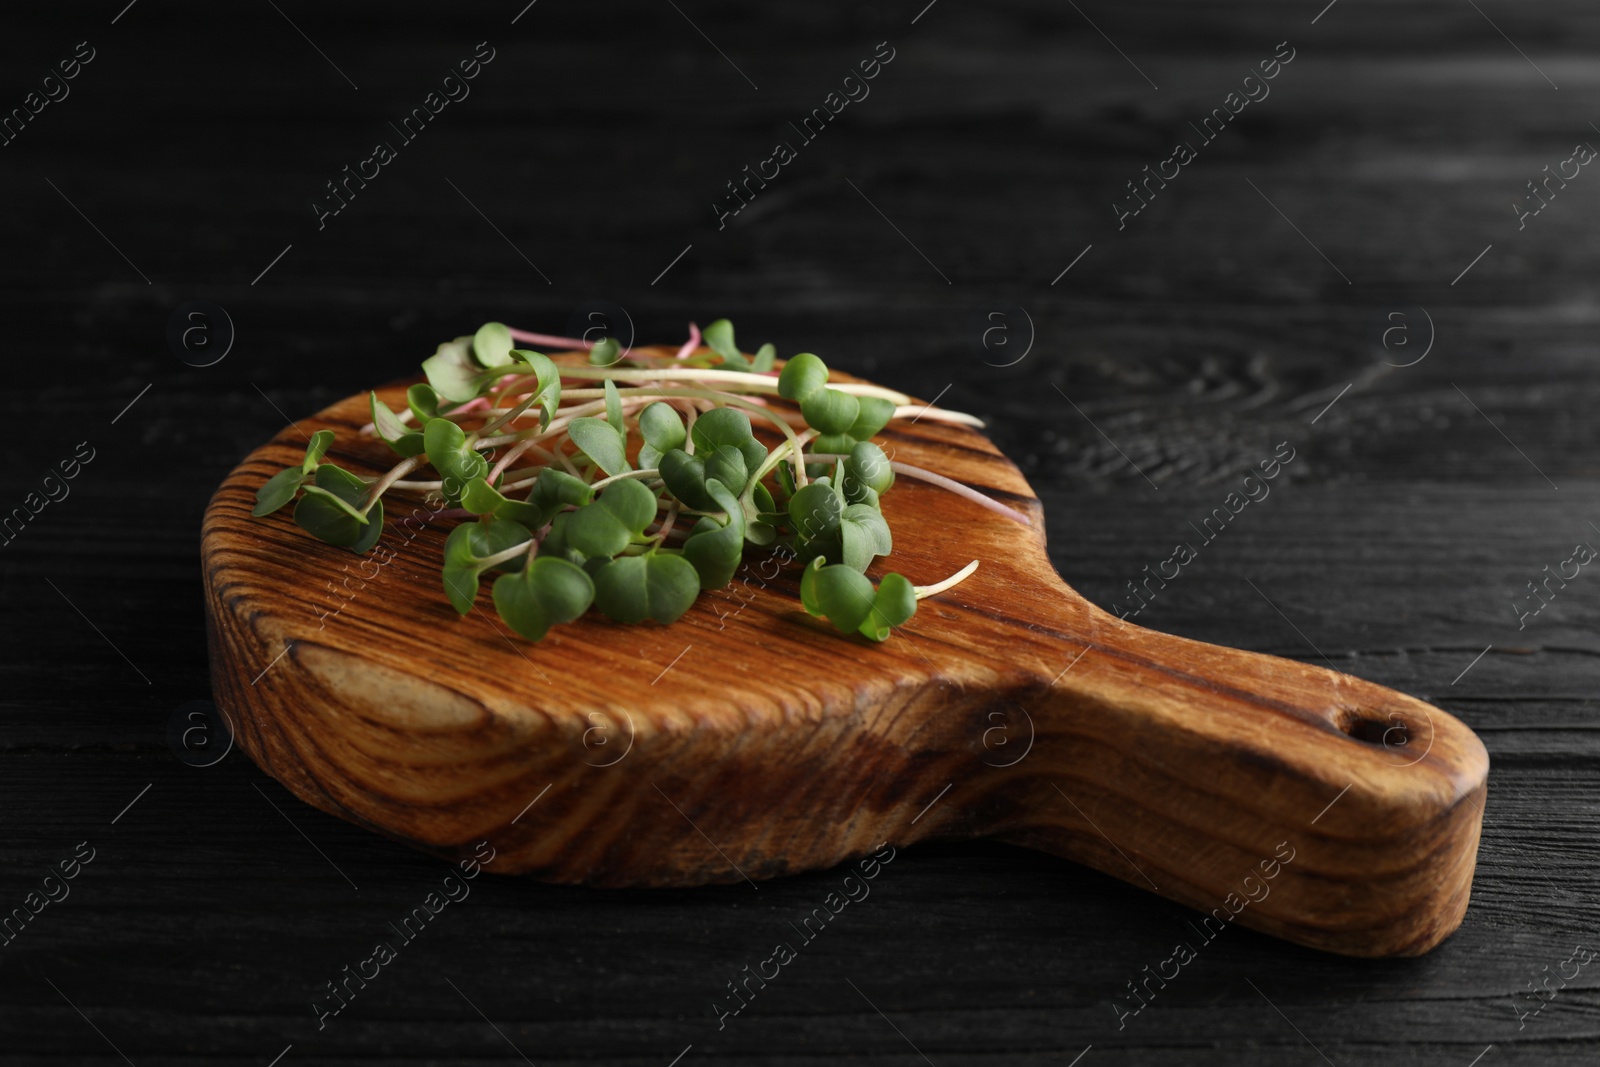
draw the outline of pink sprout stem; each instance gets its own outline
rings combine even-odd
[[[691,322],[689,326],[690,332],[688,339],[675,355],[674,359],[681,360],[690,356],[701,344],[702,336],[697,324]]]
[[[514,340],[537,345],[574,350],[586,350],[594,346],[585,340],[531,332],[508,328],[508,332]]]

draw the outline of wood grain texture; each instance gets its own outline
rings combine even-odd
[[[1593,5],[1377,0],[1276,4],[1078,4],[1161,89],[1156,93],[1073,7],[1039,0],[982,4],[914,4],[678,5],[762,88],[756,92],[667,4],[553,5],[449,5],[278,5],[361,89],[357,93],[268,5],[226,10],[186,0],[99,9],[34,4],[7,12],[10,105],[85,37],[101,55],[5,154],[1,304],[13,380],[0,411],[35,435],[0,473],[13,507],[51,461],[88,436],[101,456],[0,555],[2,893],[14,907],[39,873],[88,837],[101,858],[0,957],[0,1064],[45,1067],[134,1063],[263,1066],[361,1067],[520,1063],[507,1038],[541,1066],[670,1064],[807,1066],[1042,1067],[1101,1067],[1259,1067],[1375,1063],[1396,1067],[1592,1067],[1600,1039],[1592,966],[1524,1027],[1529,988],[1600,925],[1600,587],[1581,580],[1521,632],[1507,600],[1597,522],[1600,382],[1593,372],[1600,256],[1590,170],[1522,232],[1509,205],[1589,127],[1600,18]],[[989,841],[918,844],[736,1020],[720,1030],[709,1001],[840,883],[841,870],[695,889],[597,891],[518,878],[490,879],[324,1030],[306,1002],[439,880],[437,860],[300,804],[238,753],[203,771],[174,760],[164,732],[175,707],[211,697],[197,540],[206,500],[239,459],[284,426],[425,358],[409,339],[448,337],[489,318],[559,330],[580,298],[625,304],[644,338],[681,338],[686,321],[726,314],[754,339],[775,341],[982,416],[1044,502],[1055,569],[1106,608],[1256,461],[1287,437],[1301,458],[1137,621],[1175,635],[1323,664],[1429,700],[1473,726],[1495,768],[1470,908],[1459,932],[1423,958],[1358,961],[1234,929],[1123,1029],[1111,1007],[1130,979],[1169,955],[1195,914],[1079,864]],[[1283,38],[1301,50],[1289,71],[1138,224],[1118,233],[1109,199]],[[759,202],[719,233],[707,202],[878,40],[901,56]],[[483,37],[502,58],[322,233],[306,201]],[[223,304],[241,331],[233,354],[210,369],[184,367],[163,345],[167,316],[192,297]],[[1036,352],[1012,368],[988,367],[966,333],[971,314],[1021,303],[1040,331]],[[1433,313],[1440,343],[1419,366],[1387,369],[1376,326],[1414,302]],[[1244,181],[1249,178],[1353,280],[1350,287]],[[848,177],[955,283],[948,285],[848,186]],[[551,286],[442,181],[447,174],[555,285]],[[151,280],[150,286],[45,181],[47,177]],[[1562,87],[1556,93],[1494,27]]]
[[[977,557],[983,565],[966,583],[923,603],[915,619],[882,646],[841,637],[799,608],[796,569],[751,556],[729,590],[710,592],[675,626],[620,626],[593,612],[533,645],[507,634],[482,589],[474,615],[458,620],[438,585],[444,526],[402,525],[404,494],[386,497],[393,561],[352,568],[349,554],[314,541],[283,510],[261,521],[249,516],[257,487],[302,452],[306,434],[325,427],[338,435],[328,457],[360,475],[379,476],[393,455],[359,428],[369,415],[360,394],[287,428],[229,475],[207,509],[202,541],[214,686],[246,752],[305,801],[444,856],[466,856],[480,839],[494,842],[496,871],[602,886],[667,886],[766,878],[835,865],[884,843],[989,836],[1065,855],[1209,913],[1317,948],[1366,956],[1421,954],[1459,926],[1470,892],[1486,786],[1487,754],[1475,735],[1444,711],[1346,674],[1159,634],[1111,616],[1064,586],[1049,565],[1039,503],[1017,469],[977,431],[932,421],[896,420],[880,438],[894,459],[945,474],[1017,505],[1033,520],[1027,527],[903,475],[886,498],[885,515],[898,533],[894,555],[877,563],[928,585]],[[379,392],[392,407],[404,406],[403,383]]]

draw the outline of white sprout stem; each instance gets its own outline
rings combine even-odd
[[[925,418],[931,421],[937,421],[980,428],[985,426],[983,420],[966,413],[934,407],[930,405],[901,405],[896,407],[892,417],[896,419],[910,416],[916,419]]]
[[[537,549],[537,540],[531,537],[528,541],[524,542],[498,553],[478,559],[476,563],[485,570],[498,564],[512,560],[521,555],[528,554]]]
[[[890,468],[896,472],[937,485],[1026,526],[1032,526],[1028,516],[964,484],[939,474],[898,461],[890,461]]]
[[[978,569],[979,561],[975,559],[959,571],[940,582],[925,586],[914,586],[914,593],[917,600],[921,600],[941,593],[961,583]]]
[[[647,468],[625,472],[601,479],[593,483],[590,487],[593,491],[598,491],[613,483],[630,479],[637,479],[660,478],[660,471],[656,468]]]
[[[613,370],[608,368],[560,366],[559,371],[563,378],[628,381],[666,380],[671,379],[727,383],[744,387],[743,391],[773,394],[778,393],[778,379],[757,373],[731,370],[684,368],[650,368]],[[828,387],[854,395],[879,397],[900,404],[909,403],[910,397],[905,394],[885,387],[863,383],[836,383]]]

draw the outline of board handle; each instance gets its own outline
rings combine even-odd
[[[1018,777],[1006,791],[1020,800],[998,818],[992,835],[1070,858],[1200,910],[1190,925],[1202,941],[1234,922],[1319,949],[1357,956],[1421,955],[1458,927],[1467,906],[1486,795],[1487,751],[1472,730],[1437,707],[1365,680],[1314,665],[1211,645],[1140,628],[1078,601],[1068,632],[1086,636],[1054,650],[1053,665],[1076,657],[1060,675],[1017,692],[1015,702],[1031,716],[1034,748],[1008,772]]]

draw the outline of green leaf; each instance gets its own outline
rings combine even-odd
[[[538,528],[548,521],[549,513],[535,504],[526,501],[510,500],[480,477],[469,481],[461,497],[462,506],[468,510],[481,514],[492,514],[498,518],[511,519],[531,528]]]
[[[624,439],[614,426],[602,419],[590,417],[579,417],[568,425],[568,436],[588,458],[594,462],[610,477],[632,469],[626,458]]]
[[[641,470],[658,469],[662,454],[646,441],[640,447],[637,456],[637,468]]]
[[[788,509],[791,526],[798,541],[803,544],[825,538],[837,531],[842,519],[843,508],[833,487],[827,478],[810,483],[796,492],[789,500]]]
[[[770,491],[764,484],[758,483],[753,487],[752,495],[759,513],[771,514],[776,512],[777,508]]]
[[[516,522],[504,519],[492,518],[480,521],[461,523],[452,530],[445,543],[442,581],[450,602],[460,614],[465,615],[470,611],[477,594],[480,573],[485,569],[482,560],[526,542],[532,537],[527,528]],[[505,569],[514,569],[520,565],[520,559],[516,563],[501,566]]]
[[[740,531],[742,535],[748,535],[747,518],[737,496],[723,483],[716,479],[708,478],[706,484],[707,494],[713,498],[716,507],[722,510],[726,516],[726,521]]]
[[[420,454],[425,450],[424,433],[408,428],[390,408],[373,392],[370,398],[372,419],[376,435],[400,455],[407,458]]]
[[[621,358],[621,345],[613,338],[607,337],[591,346],[588,355],[588,362],[592,365],[602,367],[608,367],[618,362]]]
[[[347,547],[356,554],[363,554],[371,549],[382,536],[384,519],[384,506],[381,499],[375,501],[367,514],[367,523],[361,536],[353,543]]]
[[[519,370],[524,373],[530,372],[535,376],[537,384],[536,392],[542,412],[541,428],[547,426],[558,408],[561,394],[559,369],[553,361],[543,354],[529,350],[513,349],[511,355],[520,363]]]
[[[892,627],[901,625],[914,615],[916,607],[915,590],[909,580],[897,573],[890,573],[884,577],[874,597],[872,609],[858,627],[858,631],[861,635],[878,642],[884,641],[889,635]]]
[[[892,550],[892,538],[889,526],[877,509],[865,504],[852,504],[844,509],[840,527],[841,560],[844,565],[858,571],[865,571],[876,556],[890,554]]]
[[[744,539],[739,529],[733,524],[718,526],[711,518],[704,518],[697,524],[682,547],[683,555],[697,571],[701,590],[721,588],[728,584],[736,572],[742,559]]]
[[[724,369],[746,370],[750,369],[750,365],[735,343],[733,327],[728,319],[719,319],[704,329],[702,336],[705,344],[722,357]]]
[[[496,609],[507,625],[524,638],[536,641],[544,637],[551,626],[577,620],[594,600],[594,585],[588,574],[580,567],[564,559],[542,554],[519,572],[504,574],[495,581],[492,592]]]
[[[320,462],[335,439],[335,434],[329,430],[317,430],[310,438],[302,465],[302,472],[310,476],[318,467]]]
[[[859,414],[859,401],[854,395],[830,388],[821,388],[812,392],[800,402],[801,410],[808,425],[824,434],[846,433],[855,422]]]
[[[879,494],[886,492],[894,483],[895,475],[887,456],[879,446],[867,441],[861,441],[852,448],[845,463],[845,475],[847,492],[852,479]]]
[[[586,558],[584,554],[576,550],[568,543],[566,535],[568,521],[577,513],[564,511],[556,514],[550,521],[550,528],[543,539],[540,550],[541,556],[550,555],[566,559],[576,564],[582,564]]]
[[[422,382],[409,387],[407,391],[408,405],[419,425],[423,425],[431,419],[438,417],[439,394],[429,385]]]
[[[691,455],[680,449],[672,449],[663,455],[658,464],[662,479],[670,493],[686,506],[694,510],[710,510],[716,507],[715,501],[708,493],[706,487],[706,465],[698,455]]]
[[[620,436],[626,438],[626,430],[620,394],[616,385],[612,380],[606,379],[604,383],[606,414],[606,422],[614,428]]]
[[[843,565],[825,565],[819,556],[812,560],[803,573],[801,588],[802,603],[806,611],[815,616],[826,617],[842,634],[856,632],[872,611],[874,592],[872,583],[861,573]]]
[[[820,434],[811,441],[808,449],[812,454],[827,455],[841,454],[848,455],[858,441],[848,433],[837,433],[835,434]]]
[[[696,419],[690,433],[695,445],[696,452],[709,451],[721,443],[737,447],[754,435],[749,418],[742,410],[730,407],[717,407]]]
[[[488,462],[482,454],[468,446],[465,433],[460,426],[446,418],[430,419],[424,428],[424,440],[429,461],[442,474],[445,496],[456,500],[471,480],[485,475],[489,469]]]
[[[856,398],[859,406],[858,415],[847,432],[858,441],[865,441],[881,432],[893,417],[896,406],[892,401],[879,397],[862,396]]]
[[[296,523],[326,543],[339,547],[354,547],[368,539],[369,516],[361,514],[360,509],[368,488],[367,484],[355,475],[329,462],[318,466],[313,485],[304,485],[304,493],[296,507],[294,516]],[[381,525],[381,512],[377,518]]]
[[[670,405],[661,401],[656,401],[644,408],[639,415],[638,423],[641,434],[645,441],[660,453],[682,447],[686,439],[686,433],[681,415]]]
[[[775,363],[776,353],[775,346],[769,342],[761,346],[754,355],[751,367],[752,371],[761,372],[770,371]]]
[[[572,513],[566,523],[566,543],[588,557],[617,555],[633,541],[656,515],[658,509],[656,495],[638,481],[629,479],[606,486],[594,501]]]
[[[715,479],[739,494],[744,490],[749,474],[742,454],[737,448],[727,445],[718,445],[715,449],[704,455],[705,475],[708,480]],[[702,454],[697,452],[697,457]]]
[[[497,322],[489,322],[479,328],[472,340],[472,351],[478,363],[485,367],[495,367],[504,366],[513,362],[511,354],[513,341],[507,327]]]
[[[874,617],[881,616],[890,626],[901,626],[915,615],[917,602],[915,588],[909,579],[898,573],[891,572],[881,579],[874,601]]]
[[[824,387],[828,379],[828,370],[825,363],[816,355],[809,353],[801,353],[789,359],[779,375],[778,388],[780,397],[801,403],[813,393]]]
[[[747,470],[756,470],[767,456],[767,450],[754,437],[749,418],[744,412],[732,407],[718,407],[698,418],[690,432],[697,456],[704,454],[706,458],[720,445],[728,445],[736,448],[743,454]]]
[[[590,485],[579,478],[558,469],[547,467],[541,471],[529,497],[530,502],[549,515],[568,505],[580,507],[589,503],[594,497],[594,491]]]
[[[272,476],[256,492],[256,502],[251,514],[256,517],[261,517],[275,512],[294,499],[306,477],[302,469],[297,467],[291,467],[283,470]]]
[[[471,355],[472,338],[458,338],[453,341],[440,344],[435,354],[421,363],[430,385],[440,396],[460,404],[477,397],[483,383],[482,371]]]
[[[664,624],[672,623],[691,607],[701,588],[701,580],[697,569],[681,555],[657,552],[642,556],[624,556],[605,563],[594,575],[595,605],[609,617],[624,623],[636,623],[648,618]]]

